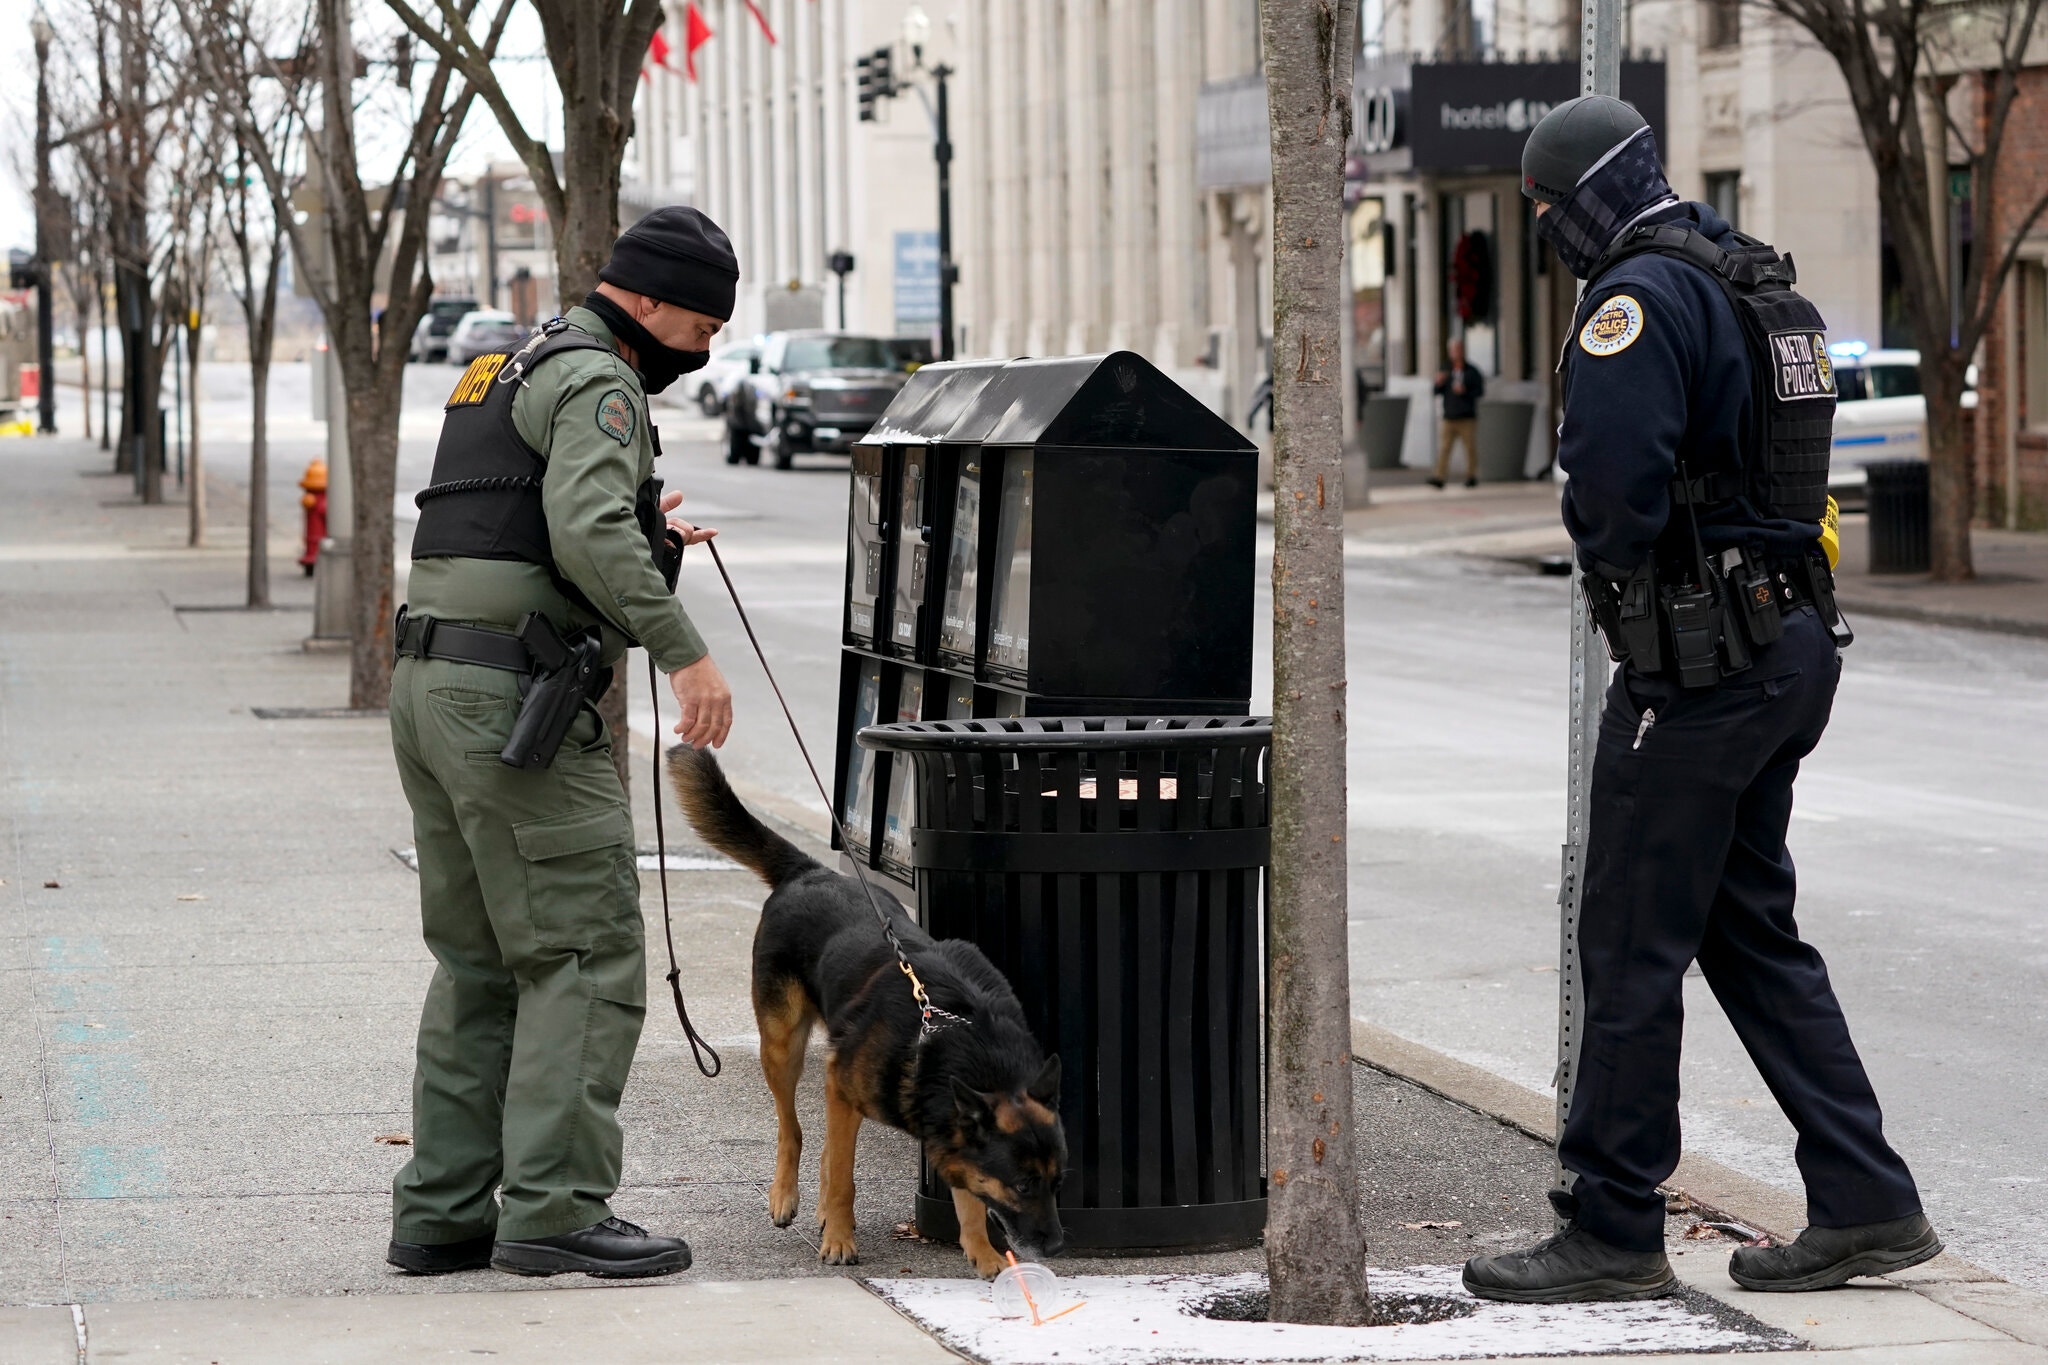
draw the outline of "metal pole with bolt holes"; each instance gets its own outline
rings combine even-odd
[[[1560,1139],[1571,1108],[1582,1042],[1584,998],[1578,934],[1589,818],[1589,802],[1602,693],[1607,672],[1580,578],[1572,574],[1566,841],[1562,851],[1559,894],[1560,922],[1558,1057],[1556,1072],[1556,1127]],[[1580,94],[1618,97],[1620,0],[1582,0]],[[1576,1178],[1559,1165],[1556,1178],[1559,1190],[1569,1191]]]
[[[950,165],[952,158],[952,145],[950,141],[948,79],[953,73],[949,66],[941,64],[931,70],[936,83],[935,102],[936,108],[934,153],[937,165],[938,195],[939,313],[939,360],[949,361],[955,358],[954,285],[957,273],[953,263]]]

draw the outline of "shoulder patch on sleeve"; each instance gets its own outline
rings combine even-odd
[[[623,389],[611,389],[604,393],[598,401],[596,419],[599,430],[622,445],[631,444],[637,419],[630,399]]]
[[[1626,294],[1617,294],[1602,304],[1588,320],[1579,333],[1579,344],[1584,351],[1596,357],[1609,356],[1623,351],[1635,341],[1644,329],[1644,310],[1635,298]]]

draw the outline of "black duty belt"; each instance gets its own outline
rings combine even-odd
[[[433,617],[411,616],[402,606],[394,628],[395,652],[399,657],[442,660],[490,667],[523,674],[533,672],[536,663],[530,650],[517,636],[507,631],[442,622]]]

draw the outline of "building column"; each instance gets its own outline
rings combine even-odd
[[[1157,180],[1157,238],[1148,257],[1156,274],[1157,301],[1155,330],[1149,344],[1150,358],[1164,370],[1189,366],[1201,346],[1201,320],[1196,311],[1195,275],[1198,268],[1199,196],[1193,179],[1195,110],[1200,81],[1200,24],[1189,23],[1179,4],[1172,1],[1153,5],[1150,40],[1157,55],[1154,125]]]
[[[1142,348],[1150,344],[1154,316],[1153,298],[1156,287],[1157,226],[1154,213],[1152,113],[1156,102],[1149,0],[1106,0],[1106,138],[1112,309],[1103,342],[1107,349]]]
[[[1065,92],[1065,156],[1068,233],[1064,263],[1068,321],[1061,349],[1068,355],[1089,353],[1099,346],[1103,335],[1104,260],[1108,249],[1105,228],[1103,59],[1105,0],[1064,0],[1065,60],[1060,82]]]
[[[824,249],[820,244],[823,208],[819,182],[818,69],[820,18],[815,0],[807,0],[786,13],[788,28],[785,40],[790,47],[789,93],[794,152],[794,194],[790,202],[794,236],[794,275],[808,283],[824,279]],[[835,321],[830,298],[824,311],[827,325]]]
[[[1066,258],[1065,243],[1071,227],[1065,190],[1070,169],[1064,161],[1066,102],[1064,95],[1062,48],[1068,26],[1065,6],[1049,0],[1027,0],[1022,9],[1025,41],[1023,99],[1025,119],[1022,129],[1026,175],[1022,188],[1019,230],[1029,259],[1027,320],[1023,337],[1023,353],[1035,356],[1050,355],[1064,338],[1067,296],[1061,274]]]

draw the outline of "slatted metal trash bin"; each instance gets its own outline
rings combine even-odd
[[[1930,466],[1923,460],[1876,461],[1866,465],[1869,524],[1869,573],[1927,573],[1931,560]]]
[[[865,727],[857,742],[914,768],[916,812],[911,841],[920,920],[935,937],[971,940],[1010,978],[1036,1037],[1062,1057],[1060,1109],[1070,1154],[1060,1211],[1071,1251],[1103,1253],[1211,1250],[1251,1245],[1265,1227],[1262,1084],[1263,885],[1269,847],[1267,773],[1272,728],[1265,718],[1201,717],[1039,717],[914,722]],[[915,1203],[919,1230],[943,1241],[959,1234],[950,1193],[927,1167]]]

